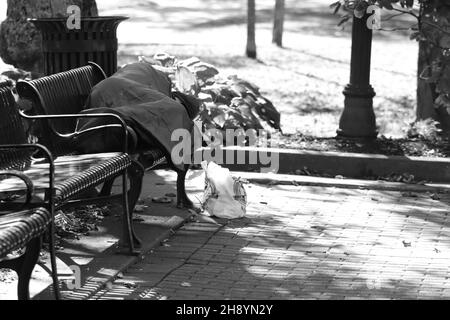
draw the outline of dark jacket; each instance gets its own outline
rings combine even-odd
[[[170,79],[162,72],[155,69],[148,63],[136,63],[125,66],[109,78],[102,81],[93,88],[87,100],[84,113],[114,113],[120,115],[139,139],[130,145],[137,144],[135,149],[128,152],[137,152],[156,147],[162,149],[170,159],[171,150],[180,142],[170,140],[175,129],[185,129],[192,133],[194,125],[192,120],[197,115],[199,106],[196,99],[182,94],[175,94],[184,104],[174,101],[171,89],[172,85]],[[110,129],[101,134],[94,134],[80,142],[78,148],[80,152],[104,152],[119,151],[123,140],[119,130]],[[111,120],[96,119],[79,121],[78,129],[82,130],[112,122]]]

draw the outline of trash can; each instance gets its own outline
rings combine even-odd
[[[117,32],[117,28],[120,23],[129,18],[122,16],[105,16],[101,17],[87,17],[81,18],[81,28],[72,30],[67,29],[67,18],[49,18],[29,19],[42,33],[42,49],[44,61],[44,71],[45,75],[49,75],[86,65],[90,61],[97,63],[102,67],[108,77],[117,71],[117,51],[118,47]]]

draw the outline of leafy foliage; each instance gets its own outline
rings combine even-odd
[[[354,16],[360,18],[366,13],[369,6],[375,5],[385,10],[392,11],[392,14],[389,19],[398,15],[407,14],[416,18],[417,22],[414,26],[409,26],[406,28],[412,30],[411,39],[414,40],[427,42],[432,47],[438,50],[439,54],[433,56],[429,66],[423,70],[419,70],[420,78],[434,85],[437,97],[434,102],[436,108],[443,107],[450,115],[450,1],[446,0],[340,0],[330,5],[335,14],[342,13],[340,25],[348,21]]]
[[[222,133],[224,138],[226,130],[264,130],[268,132],[281,129],[280,114],[272,103],[260,93],[259,88],[254,84],[235,75],[224,77],[216,67],[195,57],[181,60],[166,53],[156,53],[153,58],[145,57],[139,57],[139,61],[150,63],[156,68],[166,73],[173,81],[176,90],[195,96],[202,104],[197,120],[202,121],[204,130],[216,130]],[[225,145],[228,141],[223,141]]]
[[[424,140],[435,141],[439,140],[439,134],[442,130],[438,128],[438,123],[431,119],[427,119],[423,120],[420,120],[413,123],[407,133],[408,138],[418,138]]]

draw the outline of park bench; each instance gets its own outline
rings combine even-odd
[[[19,277],[18,286],[18,297],[21,301],[30,299],[29,290],[29,284],[32,272],[38,260],[42,245],[43,235],[49,230],[48,236],[52,270],[53,288],[56,299],[59,299],[59,293],[53,233],[54,211],[52,210],[53,202],[49,201],[44,207],[39,204],[32,204],[33,197],[36,187],[25,171],[32,169],[32,154],[38,150],[46,158],[47,166],[39,172],[50,178],[47,182],[47,190],[53,190],[53,175],[52,170],[54,166],[52,156],[45,147],[34,144],[28,144],[16,107],[14,96],[6,85],[0,84],[0,140],[0,267],[15,270]],[[21,203],[21,195],[25,196],[25,203]]]
[[[96,64],[91,62],[86,66],[29,81],[18,81],[17,88],[20,97],[32,102],[34,114],[38,117],[27,117],[31,119],[48,115],[57,115],[80,114],[84,109],[85,103],[94,86],[106,78],[105,72]],[[77,139],[81,138],[83,134],[75,133],[77,122],[77,117],[65,118],[54,117],[41,129],[40,142],[46,146],[56,155],[73,154]],[[132,211],[139,198],[144,171],[166,167],[169,163],[163,150],[156,148],[148,150],[139,150],[131,148],[127,149],[134,160],[129,170],[130,176],[134,177],[131,182],[132,189],[136,191],[130,195],[130,211]],[[185,179],[188,167],[183,170],[171,168],[177,172],[177,207],[192,207],[193,205],[186,193],[185,186]],[[124,153],[129,146],[136,146],[136,134],[132,128],[127,127],[130,140],[124,142]],[[103,187],[100,196],[105,197],[110,195],[114,179],[110,179]],[[139,240],[133,233],[134,240],[138,244]],[[102,128],[96,128],[101,135]]]
[[[120,197],[122,204],[122,226],[123,232],[120,242],[121,246],[128,248],[128,253],[136,254],[135,246],[139,245],[133,229],[131,213],[134,207],[129,205],[129,199],[134,198],[140,193],[142,174],[131,168],[136,168],[136,162],[124,151],[123,152],[78,155],[70,154],[60,156],[56,153],[48,153],[48,160],[55,158],[54,163],[50,161],[42,161],[42,151],[37,155],[27,152],[22,152],[13,159],[24,163],[21,168],[33,183],[36,190],[42,191],[42,197],[48,204],[48,209],[52,214],[57,210],[63,209],[68,206],[73,206],[98,202],[94,199],[79,199],[82,195],[96,187],[122,176],[122,193],[114,197]],[[23,120],[25,116],[20,114],[11,91],[7,89],[2,89],[1,118],[3,134],[0,139],[0,143],[5,144],[17,143],[22,144],[27,143],[27,135]],[[56,115],[36,116],[32,119],[39,122],[41,128],[45,129],[49,119],[69,120],[79,118],[108,117],[113,119],[118,123],[110,126],[123,130],[124,150],[127,149],[127,132],[126,125],[118,115],[109,114],[91,115]],[[16,180],[9,179],[1,181],[0,192],[17,192],[23,188],[23,184]],[[6,168],[11,165],[9,157],[3,157],[1,167]],[[70,135],[75,138],[84,134],[82,131]]]
[[[37,208],[10,212],[0,212],[0,268],[5,268],[15,270],[19,278],[17,291],[19,300],[30,300],[29,288],[30,278],[39,258],[43,240],[43,236],[48,229],[53,220],[51,213],[44,208]],[[52,269],[53,280],[56,285],[54,291],[56,299],[59,299],[59,292],[57,284],[57,278],[56,269]],[[20,255],[8,256],[17,250],[23,250],[25,247],[25,251]],[[8,173],[6,172],[0,172],[0,176]],[[52,247],[51,253],[53,256],[54,252]]]

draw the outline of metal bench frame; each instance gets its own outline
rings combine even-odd
[[[45,182],[49,186],[44,188],[45,196],[42,203],[30,203],[30,190],[27,191],[27,202],[24,207],[18,208],[16,203],[1,203],[0,212],[15,212],[19,210],[33,208],[41,206],[47,209],[51,214],[53,220],[56,209],[61,209],[68,205],[98,202],[93,199],[72,201],[89,188],[122,176],[122,192],[119,196],[121,197],[123,209],[123,234],[120,243],[128,248],[127,253],[136,254],[135,246],[138,240],[134,233],[132,226],[131,212],[128,200],[139,194],[142,179],[142,175],[135,175],[131,176],[130,190],[128,191],[128,174],[133,162],[128,154],[122,153],[116,162],[114,158],[99,164],[95,163],[91,171],[74,173],[73,179],[55,185],[55,163],[53,154],[45,146],[38,144],[28,144],[27,136],[17,104],[11,90],[5,85],[0,85],[0,112],[3,117],[0,128],[0,170],[26,181],[26,177],[19,172],[26,171],[37,157],[45,159],[48,168],[39,171],[39,175],[46,175]],[[122,130],[124,139],[124,149],[127,149],[127,129],[126,125],[119,116],[112,114],[104,114],[98,115],[92,114],[90,115],[72,115],[40,116],[32,118],[43,123],[49,119],[62,119],[106,117],[111,117],[119,123],[113,126]],[[52,222],[49,233],[53,282],[54,290],[58,295],[58,287],[56,269],[56,259],[53,251],[54,241],[54,227]],[[83,135],[82,131],[76,135]]]
[[[0,177],[14,177],[23,181],[26,194],[25,203],[15,203],[9,207],[5,201],[0,202],[0,213],[3,229],[2,240],[7,242],[2,244],[0,267],[15,270],[19,276],[18,291],[18,297],[21,301],[30,299],[29,290],[29,285],[31,274],[37,262],[42,245],[43,234],[48,230],[48,237],[51,267],[51,274],[53,281],[53,289],[56,300],[60,299],[54,243],[54,199],[50,197],[46,203],[32,203],[34,187],[33,182],[22,172],[27,166],[31,160],[32,154],[39,152],[41,157],[45,159],[48,164],[48,189],[50,193],[54,193],[54,163],[53,156],[46,147],[38,144],[28,144],[22,123],[16,108],[15,100],[10,88],[11,83],[1,82],[0,87],[0,109],[3,121],[0,121]],[[22,216],[20,224],[11,225],[7,222],[20,212],[36,212],[34,211],[48,212],[51,221],[45,221],[41,219],[33,219],[33,215]],[[21,247],[26,247],[25,253],[18,257],[8,260],[4,256]]]
[[[53,282],[53,290],[56,300],[60,299],[55,250],[54,229],[54,209],[53,200],[50,200],[45,207],[38,207],[42,204],[31,204],[34,189],[32,181],[20,171],[12,170],[0,170],[0,176],[12,176],[21,179],[26,187],[26,199],[24,204],[20,204],[16,209],[4,211],[5,208],[0,207],[0,221],[7,224],[3,231],[8,233],[6,237],[10,243],[2,244],[9,249],[6,250],[3,246],[0,255],[0,267],[15,270],[19,278],[17,292],[19,300],[30,300],[29,285],[31,276],[35,266],[37,263],[42,246],[44,233],[48,230],[48,236],[51,270],[51,274]],[[52,156],[46,148],[40,145],[34,144],[19,145],[18,143],[11,145],[0,145],[0,152],[7,150],[28,149],[39,150],[45,157],[49,164],[49,190],[53,190],[53,160]],[[4,256],[8,254],[25,246],[25,252],[21,255],[11,259]],[[49,221],[42,219],[35,219],[32,214],[37,212],[48,213],[50,217]],[[21,212],[23,212],[22,218],[20,223],[8,224],[8,220],[12,219]],[[26,233],[33,229],[40,232]],[[2,237],[2,241],[7,240]]]
[[[48,117],[49,114],[58,115],[79,114],[84,108],[84,104],[92,88],[98,83],[106,78],[106,74],[99,65],[91,62],[86,66],[59,73],[31,81],[18,81],[17,88],[20,97],[33,102],[33,112],[39,116],[24,116],[31,120],[38,119],[43,116],[51,120],[42,129],[42,135],[40,141],[45,145],[56,155],[74,153],[73,144],[81,138],[83,133],[73,133],[76,127],[76,121],[68,122],[64,118],[56,116]],[[130,210],[132,210],[140,197],[141,181],[136,177],[143,176],[144,172],[153,169],[167,167],[168,162],[163,151],[159,149],[154,149],[143,152],[136,151],[132,156],[135,160],[129,171],[129,175],[137,178],[131,180],[133,189],[138,190],[130,198]],[[185,179],[189,166],[185,166],[184,171],[174,167],[170,168],[177,172],[177,207],[182,208],[194,208],[194,205],[187,195],[185,187]],[[104,197],[110,195],[114,179],[105,183],[100,195]],[[126,153],[128,146],[125,142],[124,147]],[[138,239],[134,236],[136,243],[140,243]],[[100,130],[103,128],[95,128],[91,130]],[[133,132],[132,128],[128,128],[129,132]],[[67,131],[61,134],[62,129]],[[70,95],[66,91],[71,91]],[[131,142],[136,145],[135,141]]]
[[[127,154],[128,148],[129,134],[126,123],[116,114],[79,114],[80,109],[84,103],[94,85],[107,77],[98,65],[92,63],[88,66],[76,69],[30,81],[19,81],[16,85],[20,98],[31,101],[33,108],[30,115],[21,111],[21,116],[38,127],[38,136],[39,142],[48,147],[56,158],[62,156],[75,154],[73,145],[78,139],[82,139],[84,135],[96,130],[100,135],[104,129],[116,128],[122,130],[123,134],[122,153]],[[139,253],[134,249],[141,246],[141,242],[135,233],[133,227],[132,215],[141,191],[144,168],[130,156],[131,165],[122,174],[122,201],[124,209],[128,212],[126,220],[124,213],[122,245],[128,246],[133,255]],[[113,183],[118,176],[110,176],[102,182],[104,186],[99,198],[72,200],[65,205],[75,206],[90,203],[99,203],[108,201],[118,196],[110,196]],[[94,118],[111,118],[116,123],[83,131],[75,131],[76,124],[79,119]]]
[[[17,294],[19,300],[30,300],[29,286],[32,273],[38,261],[43,241],[43,237],[46,231],[52,223],[53,218],[46,208],[36,208],[16,212],[0,213],[1,240],[7,243],[2,243],[2,247],[0,251],[0,268],[6,268],[16,271],[18,277]],[[56,268],[52,268],[51,274],[55,285],[53,287],[56,300],[60,300],[60,295],[58,285],[57,272]],[[17,256],[12,257],[8,257],[12,252],[21,248],[25,248],[24,252]],[[55,256],[53,244],[50,244],[50,254],[53,260]],[[0,174],[5,174],[5,172],[0,172]]]

